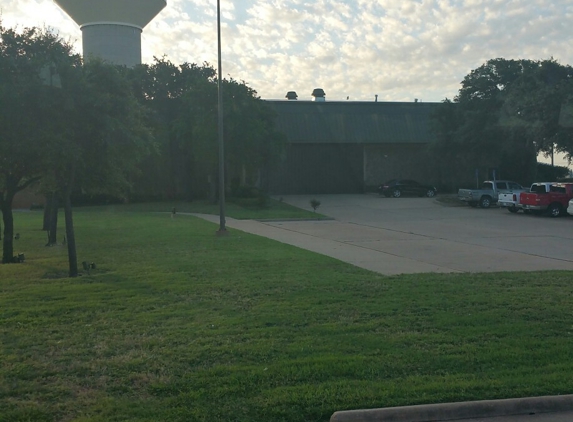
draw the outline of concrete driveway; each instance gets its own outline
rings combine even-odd
[[[314,197],[322,202],[317,211],[334,219],[325,221],[289,221],[263,222],[228,220],[227,226],[264,236],[333,257],[367,269],[386,274],[433,272],[482,272],[550,270],[573,270],[573,217],[553,218],[512,213],[498,208],[484,209],[443,205],[435,199],[421,198],[387,198],[374,195],[299,195],[283,197],[283,201],[304,209],[311,209],[309,202]]]

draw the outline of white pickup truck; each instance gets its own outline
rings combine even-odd
[[[507,208],[508,211],[512,213],[517,213],[518,211],[523,209],[520,203],[520,195],[525,191],[521,190],[499,193],[498,198],[498,204],[500,208]],[[548,192],[552,182],[538,182],[532,184],[530,188],[524,192],[544,193]]]

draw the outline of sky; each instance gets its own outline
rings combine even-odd
[[[435,102],[456,96],[464,76],[490,59],[497,58],[539,60],[553,58],[563,64],[573,64],[573,0],[220,0],[221,7],[223,76],[246,82],[264,99],[283,99],[288,91],[296,91],[300,100],[310,100],[314,88],[324,88],[327,100],[374,101],[376,94],[379,101],[410,101]],[[156,57],[164,56],[175,64],[190,63],[217,65],[216,0],[167,0],[167,7],[144,28],[142,36],[142,61],[149,63]],[[1,20],[7,27],[48,26],[76,45],[76,52],[81,52],[81,30],[52,0],[0,0]]]
[[[266,99],[283,99],[288,91],[297,91],[300,100],[309,99],[314,88],[324,88],[327,100],[374,100],[376,94],[380,101],[438,101],[455,96],[465,75],[490,59],[500,57],[508,59],[546,59],[552,57],[564,64],[573,64],[573,0],[252,0],[221,0],[223,74],[245,82]],[[142,41],[143,62],[152,62],[154,57],[165,56],[175,64],[207,62],[217,67],[216,0],[167,0],[167,7],[143,30]],[[48,26],[76,45],[77,52],[81,52],[81,30],[52,0],[0,0],[1,18],[5,27]]]

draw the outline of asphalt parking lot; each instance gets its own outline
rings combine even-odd
[[[297,195],[282,197],[283,201],[301,208],[310,209],[310,200],[314,198],[322,202],[317,211],[333,219],[323,221],[285,221],[263,222],[228,220],[227,224],[230,229],[235,228],[268,237],[345,261],[364,268],[386,274],[433,272],[479,272],[557,270],[573,270],[573,217],[554,218],[512,213],[499,208],[483,209],[466,206],[446,206],[437,199],[421,198],[387,198],[374,195]]]

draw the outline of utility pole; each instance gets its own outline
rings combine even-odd
[[[217,235],[222,236],[227,235],[225,216],[225,183],[224,160],[224,147],[223,124],[223,116],[222,73],[221,46],[220,10],[220,0],[217,0],[217,24],[218,46],[218,134],[219,156],[219,200],[220,226]]]

